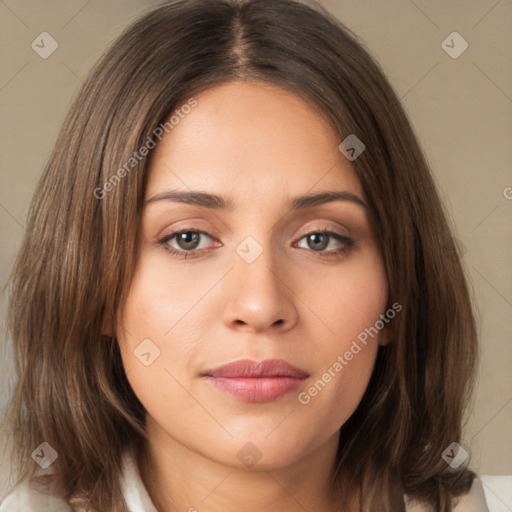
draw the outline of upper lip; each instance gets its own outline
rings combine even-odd
[[[261,378],[284,377],[304,379],[310,375],[305,371],[296,367],[281,359],[270,359],[259,361],[245,359],[232,362],[204,372],[203,375],[206,376],[221,378]]]

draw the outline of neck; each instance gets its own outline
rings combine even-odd
[[[205,510],[212,512],[223,512],[227,510],[243,510],[247,512],[275,512],[285,510],[289,512],[319,511],[326,512],[340,511],[339,502],[339,491],[334,490],[329,482],[334,465],[338,439],[338,432],[322,446],[291,465],[263,470],[242,468],[225,465],[206,457],[186,447],[162,432],[154,431],[141,452],[138,461],[142,480],[153,503],[159,512],[199,512]]]

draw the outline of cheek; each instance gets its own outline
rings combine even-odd
[[[193,265],[169,265],[168,260],[159,253],[149,251],[141,255],[126,300],[117,317],[117,337],[126,375],[134,392],[150,414],[157,417],[167,410],[193,410],[196,405],[185,390],[190,388],[190,381],[197,371],[197,359],[204,349],[204,333],[211,329],[214,320],[207,294],[219,279],[219,271],[206,272],[200,280]]]
[[[336,351],[344,348],[348,342],[375,325],[385,311],[388,298],[388,290],[386,274],[383,264],[377,252],[367,251],[362,258],[354,258],[334,273],[330,271],[315,275],[315,287],[311,287],[311,277],[305,280],[301,296],[307,297],[307,303],[311,310],[322,322],[319,327],[329,340],[321,344],[329,353],[329,348]],[[373,339],[379,338],[377,334]]]
[[[320,328],[323,335],[312,336],[316,341],[314,354],[316,371],[299,397],[299,402],[311,410],[321,411],[330,422],[333,431],[341,426],[356,409],[366,389],[373,370],[379,343],[383,338],[381,315],[385,314],[388,295],[387,279],[383,265],[377,254],[373,253],[359,263],[356,259],[348,271],[341,271],[335,279],[316,280],[319,286],[313,292],[309,292],[311,309],[315,309],[322,321]]]
[[[160,253],[152,252],[143,255],[140,260],[126,301],[121,312],[118,317],[119,330],[125,330],[131,340],[153,337],[157,345],[168,344],[172,339],[174,333],[179,331],[181,336],[185,335],[184,339],[189,339],[183,331],[190,324],[188,320],[194,313],[198,302],[219,277],[214,272],[198,280],[197,272],[192,266],[180,265],[169,265],[167,260]]]
[[[375,342],[364,344],[349,336],[340,340],[333,346],[323,350],[322,355],[322,361],[318,367],[318,371],[311,376],[307,385],[298,395],[298,402],[306,416],[318,418],[323,426],[324,435],[334,434],[349,418],[359,405],[367,387],[374,367],[378,346]]]
[[[144,405],[150,408],[152,403],[161,403],[167,399],[166,394],[169,390],[170,375],[165,370],[174,373],[176,365],[172,361],[179,361],[185,372],[187,344],[177,343],[171,347],[168,343],[174,339],[173,333],[184,325],[179,320],[187,313],[186,296],[195,294],[189,289],[185,292],[175,283],[180,283],[176,276],[170,275],[149,258],[143,257],[140,261],[132,281],[129,292],[117,318],[117,337],[125,371],[128,379],[135,393]],[[174,286],[169,285],[174,280]]]

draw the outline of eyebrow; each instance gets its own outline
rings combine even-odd
[[[235,207],[235,203],[230,199],[223,196],[199,191],[182,191],[172,190],[163,193],[157,194],[146,200],[145,205],[161,201],[173,201],[202,207],[210,209],[232,211]],[[356,195],[348,191],[329,191],[313,194],[309,194],[297,196],[290,199],[290,208],[293,210],[302,210],[323,204],[338,201],[346,201],[354,203],[364,208],[367,208],[366,203]]]

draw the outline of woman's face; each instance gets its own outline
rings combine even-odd
[[[359,404],[372,372],[378,345],[385,343],[386,328],[382,328],[388,293],[382,258],[370,223],[362,188],[351,163],[337,148],[342,141],[319,108],[290,92],[264,83],[232,82],[199,94],[196,103],[152,152],[142,223],[143,238],[135,274],[126,300],[117,317],[116,330],[129,383],[147,411],[148,435],[163,448],[178,445],[215,461],[232,466],[284,467],[330,443],[334,450],[338,431]],[[316,201],[307,198],[321,193],[338,194],[337,199],[320,196]]]

